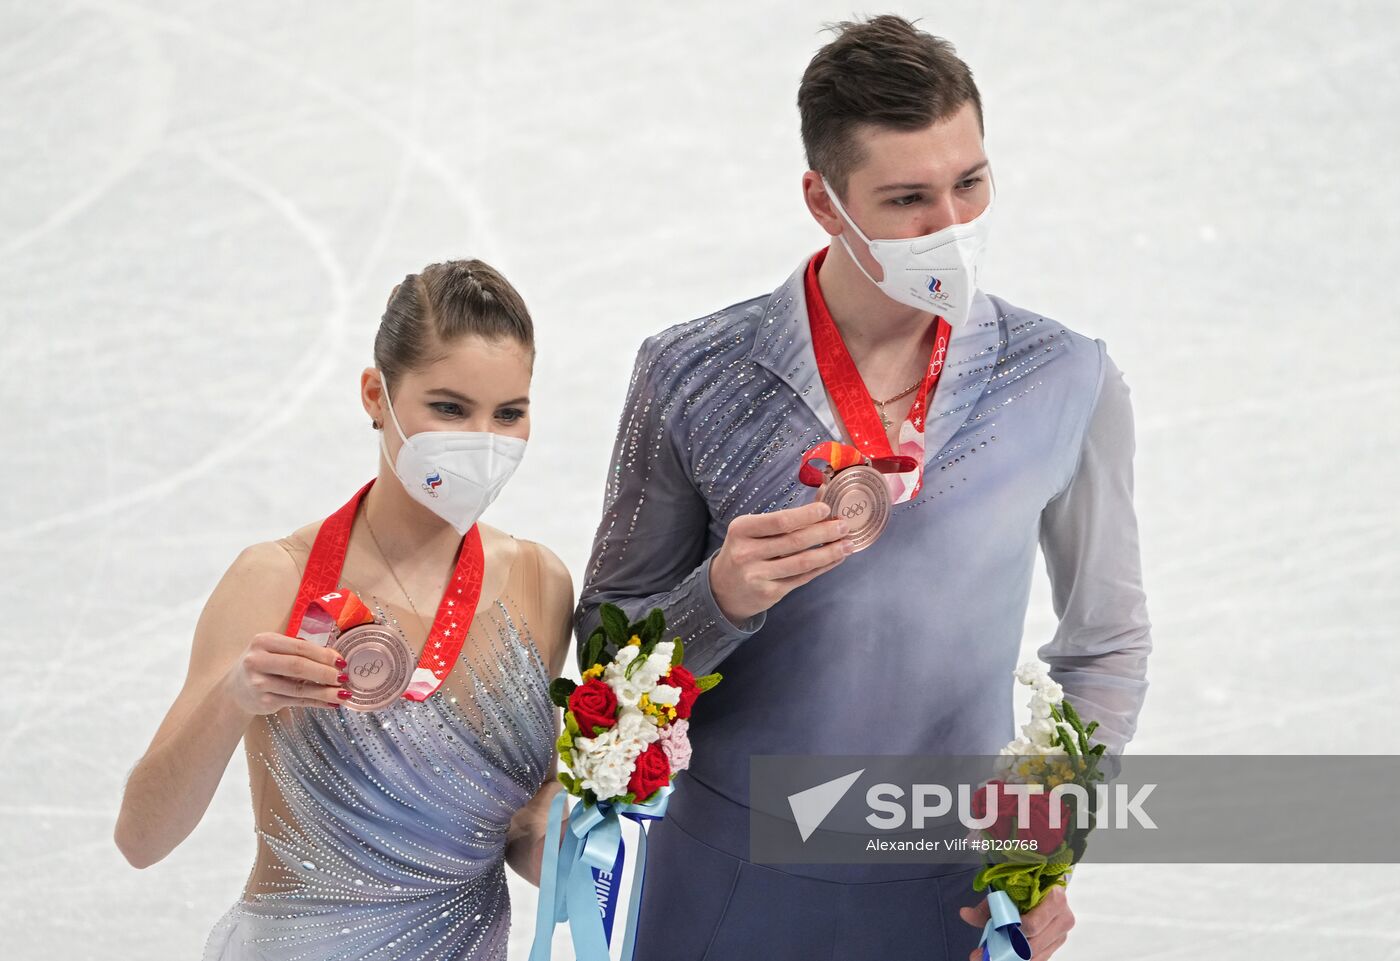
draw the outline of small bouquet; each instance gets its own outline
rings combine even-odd
[[[663,817],[674,776],[690,764],[689,719],[697,698],[722,680],[717,672],[697,678],[682,664],[684,648],[680,637],[662,641],[666,623],[661,609],[653,609],[644,620],[631,624],[620,607],[605,603],[600,608],[601,622],[584,644],[582,683],[559,677],[549,687],[552,701],[564,709],[564,729],[557,742],[559,757],[568,770],[557,774],[567,793],[581,799],[569,813],[569,831],[560,850],[550,844],[559,834],[565,794],[555,797],[549,816],[532,961],[547,961],[555,923],[568,919],[577,957],[586,961],[607,961],[624,853],[620,827],[621,816],[640,822]],[[630,959],[645,867],[646,832],[642,826],[621,958]]]
[[[1090,741],[1098,721],[1085,726],[1060,685],[1050,678],[1040,661],[1028,661],[1016,670],[1017,681],[1032,688],[1030,723],[1022,726],[1022,735],[1000,750],[999,779],[987,782],[973,798],[971,814],[978,823],[989,820],[991,825],[982,829],[986,845],[1002,856],[987,863],[974,877],[974,889],[993,888],[988,898],[991,915],[982,935],[983,961],[1031,957],[1030,947],[1019,927],[1021,913],[1036,907],[1053,887],[1066,885],[1073,865],[1083,856],[1092,822],[1090,801],[1103,774],[1097,767],[1107,745]],[[1082,807],[1086,814],[1085,827],[1079,827]]]

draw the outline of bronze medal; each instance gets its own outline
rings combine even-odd
[[[351,677],[346,686],[354,695],[342,705],[361,711],[374,711],[390,706],[400,698],[409,687],[414,668],[414,659],[408,646],[397,632],[383,624],[371,623],[350,628],[331,641],[329,646],[338,651],[347,664],[343,671]]]
[[[821,485],[816,498],[832,507],[832,517],[838,517],[846,521],[855,552],[859,552],[874,543],[883,531],[889,519],[890,507],[890,494],[881,473],[873,467],[865,465],[854,465],[838,471]]]

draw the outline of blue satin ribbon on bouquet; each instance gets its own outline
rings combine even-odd
[[[987,897],[990,914],[979,943],[982,949],[982,961],[1028,961],[1033,955],[1028,941],[1020,928],[1021,916],[1011,897],[1003,891],[994,890]]]
[[[624,858],[621,818],[626,817],[639,823],[639,840],[622,946],[621,961],[631,961],[645,872],[647,830],[641,822],[663,818],[673,786],[665,785],[645,804],[601,802],[597,805],[575,804],[570,812],[569,831],[558,848],[552,843],[558,838],[567,794],[561,791],[551,802],[542,861],[535,936],[528,961],[550,961],[554,928],[559,922],[568,921],[577,961],[608,961],[613,919]],[[599,873],[611,874],[608,887],[600,891]]]

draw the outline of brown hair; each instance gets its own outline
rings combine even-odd
[[[801,80],[797,100],[801,118],[801,133],[809,167],[827,177],[837,191],[844,194],[850,173],[866,160],[854,136],[860,125],[871,124],[906,131],[918,130],[954,115],[966,102],[974,103],[981,132],[985,133],[980,96],[969,68],[957,55],[951,43],[918,30],[908,21],[895,15],[882,15],[864,22],[843,21],[828,28],[838,35],[812,58]]]
[[[512,338],[534,353],[533,324],[519,292],[496,270],[476,258],[429,265],[417,274],[409,274],[391,293],[375,339],[374,358],[390,390],[405,372],[425,367],[441,357],[446,346],[465,335],[476,335],[487,339]]]

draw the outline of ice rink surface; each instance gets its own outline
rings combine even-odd
[[[802,206],[795,85],[827,22],[858,12],[833,2],[650,4],[0,2],[0,404],[7,471],[0,511],[6,689],[0,706],[0,953],[5,959],[192,959],[247,877],[254,846],[241,750],[198,830],[164,862],[136,872],[110,840],[123,783],[179,687],[203,600],[239,550],[328,514],[374,471],[377,447],[356,395],[384,298],[401,276],[434,260],[477,255],[501,268],[523,293],[536,319],[539,346],[530,453],[486,520],[554,548],[581,582],[627,376],[644,335],[772,289],[825,240]],[[999,196],[985,289],[1105,341],[1132,388],[1138,428],[1137,499],[1155,649],[1135,753],[1393,753],[1400,670],[1400,511],[1396,508],[1400,325],[1391,289],[1399,273],[1400,5],[1392,3],[944,3],[895,7],[956,44],[982,88]],[[1400,957],[1400,866],[1085,865],[1071,889],[1078,924],[1057,959]],[[1042,645],[1055,627],[1043,570],[1038,572],[1023,648]],[[525,958],[535,890],[515,877],[516,957]]]

